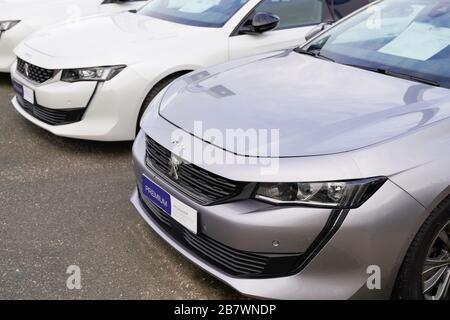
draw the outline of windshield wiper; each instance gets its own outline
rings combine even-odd
[[[385,68],[369,67],[369,66],[350,64],[344,64],[344,65],[358,68],[373,72],[374,72],[390,76],[392,76],[404,79],[422,83],[438,87],[442,87],[440,83],[436,81],[415,76],[408,74],[392,71]]]
[[[441,87],[441,84],[437,81],[432,80],[407,74],[397,72],[386,70],[385,74],[388,75],[406,79],[434,86],[439,87]]]
[[[336,62],[331,58],[327,57],[321,54],[320,50],[306,50],[301,48],[297,48],[293,50],[299,54],[303,54],[311,56],[317,58],[333,62]]]
[[[350,64],[342,64],[344,65],[357,68],[363,69],[369,71],[378,73],[385,74],[386,70],[387,69],[372,67],[362,65]]]

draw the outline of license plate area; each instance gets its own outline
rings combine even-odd
[[[160,186],[144,175],[142,177],[142,189],[143,195],[162,210],[166,214],[172,217],[176,221],[194,234],[198,234],[198,212],[194,209],[183,203],[171,195]]]
[[[35,95],[34,90],[14,80],[12,80],[13,88],[16,94],[23,98],[26,101],[32,104],[36,103],[35,102]]]

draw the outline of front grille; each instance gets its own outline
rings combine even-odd
[[[242,275],[259,274],[263,273],[265,268],[268,264],[269,258],[264,256],[237,250],[224,245],[205,236],[194,235],[188,231],[184,231],[184,239],[188,242],[190,246],[203,255],[214,261],[219,265],[233,273]]]
[[[189,163],[185,163],[179,167],[178,174],[178,179],[174,179],[170,174],[171,152],[147,136],[146,141],[146,165],[154,169],[173,186],[194,200],[204,205],[221,202],[232,198],[236,196],[243,190],[245,183],[236,182],[219,176]]]
[[[33,104],[27,101],[19,94],[17,94],[16,97],[19,104],[25,111],[39,120],[48,124],[53,125],[61,125],[73,123],[80,121],[82,118],[86,109],[51,109],[40,106],[36,104]]]
[[[299,254],[284,255],[280,254],[264,254],[248,252],[235,249],[225,245],[203,234],[193,234],[173,219],[161,209],[149,200],[143,200],[144,196],[139,192],[141,202],[146,209],[149,216],[181,245],[190,252],[210,264],[229,275],[242,278],[267,278],[284,276],[290,273],[295,267],[303,255]]]
[[[49,80],[55,76],[56,70],[52,70],[39,67],[29,63],[19,58],[18,57],[17,64],[17,68],[18,72],[28,79],[37,83],[43,83]]]

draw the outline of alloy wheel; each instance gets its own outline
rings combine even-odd
[[[422,276],[422,287],[425,300],[445,300],[449,299],[450,288],[450,221],[448,221],[446,225],[442,228],[432,243],[423,267]]]

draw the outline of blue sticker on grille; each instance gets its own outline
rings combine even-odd
[[[142,190],[143,194],[151,200],[155,204],[163,210],[168,214],[171,215],[171,199],[169,193],[168,193],[160,187],[146,177],[142,175]]]
[[[12,82],[13,88],[13,89],[16,93],[17,94],[23,97],[23,86],[17,82],[13,80]]]

